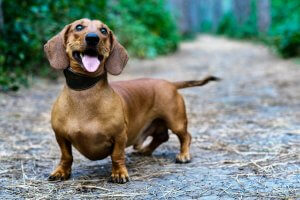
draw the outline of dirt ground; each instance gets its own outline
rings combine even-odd
[[[63,78],[56,82],[36,79],[31,89],[23,89],[17,93],[0,94],[0,199],[100,199],[218,199],[296,199],[300,197],[300,66],[293,61],[280,59],[263,46],[246,42],[236,41],[204,35],[199,37],[195,41],[183,42],[178,53],[153,60],[131,60],[123,74],[118,77],[110,77],[110,80],[122,79],[123,80],[141,77],[151,77],[178,80],[200,79],[209,73],[223,78],[222,82],[209,84],[204,87],[185,89],[180,91],[185,97],[189,121],[189,130],[193,137],[191,152],[193,159],[190,164],[175,164],[175,156],[179,148],[178,140],[171,132],[169,141],[158,148],[152,157],[143,157],[132,154],[132,149],[128,147],[126,160],[131,180],[128,184],[119,185],[108,183],[107,180],[110,175],[111,163],[109,158],[99,161],[90,161],[74,150],[73,172],[70,180],[63,182],[48,182],[47,177],[59,161],[60,152],[49,122],[51,106],[63,85]]]

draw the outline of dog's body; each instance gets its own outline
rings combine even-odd
[[[67,84],[53,106],[51,121],[54,132],[62,153],[61,161],[59,165],[50,177],[51,180],[62,179],[67,179],[71,172],[71,167],[73,159],[71,148],[72,145],[88,158],[92,160],[102,159],[110,155],[112,159],[112,173],[111,180],[114,182],[123,183],[128,181],[128,173],[125,164],[125,148],[132,145],[140,154],[149,155],[162,143],[168,140],[168,131],[169,129],[178,136],[181,145],[180,152],[177,156],[176,160],[181,163],[185,163],[190,161],[189,147],[191,142],[191,137],[187,130],[187,119],[183,97],[177,91],[177,89],[203,85],[210,81],[217,80],[215,77],[208,77],[200,81],[192,81],[172,83],[164,80],[152,79],[141,79],[129,81],[124,81],[108,83],[106,73],[111,71],[116,74],[120,73],[116,67],[120,63],[122,69],[126,63],[127,59],[122,48],[101,54],[98,58],[103,57],[99,62],[100,64],[97,68],[84,61],[89,58],[82,58],[82,68],[74,59],[74,49],[70,53],[67,48],[73,48],[75,42],[71,42],[66,38],[67,58],[71,67],[75,72],[88,75],[92,77],[101,74],[106,74],[93,87],[79,91],[72,89]],[[53,53],[49,49],[57,46],[57,41],[51,45],[51,41],[46,44],[45,48],[51,65],[55,67],[61,65],[61,61],[57,63],[51,59]],[[88,29],[97,30],[93,28],[99,23],[85,19],[74,22],[73,24],[87,24]],[[108,46],[115,48],[116,42],[105,45],[108,39],[104,38],[100,43],[105,44],[96,52],[101,52]],[[154,137],[149,146],[143,147],[143,143],[148,136]],[[74,36],[79,41],[75,31]],[[96,69],[96,72],[89,72]],[[120,52],[121,56],[116,53]],[[100,61],[104,61],[105,65]]]

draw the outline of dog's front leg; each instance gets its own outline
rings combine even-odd
[[[69,141],[62,137],[57,134],[56,135],[56,139],[59,145],[61,152],[61,159],[59,164],[55,170],[53,171],[48,179],[48,180],[52,181],[57,180],[67,180],[70,176],[71,172],[71,168],[73,160],[71,143]]]
[[[119,136],[117,136],[114,140],[114,144],[113,151],[111,156],[112,162],[112,173],[110,178],[109,181],[115,183],[125,183],[129,181],[129,178],[127,169],[125,163],[125,151],[127,140],[127,136],[126,131],[122,131],[124,132]]]

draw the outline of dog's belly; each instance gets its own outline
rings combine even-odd
[[[152,118],[145,120],[138,126],[134,125],[136,126],[133,128],[130,127],[129,130],[127,145],[127,147],[133,145],[134,145],[141,142],[142,141],[149,135],[147,130],[150,126],[153,120]]]
[[[113,148],[113,143],[111,138],[108,133],[103,132],[97,123],[87,123],[83,124],[79,125],[75,128],[75,127],[71,130],[68,131],[68,137],[74,147],[82,154],[86,157],[91,160],[98,160],[103,159],[110,155],[111,155]]]
[[[87,134],[83,134],[80,132],[78,132],[74,134],[79,136],[74,136],[74,142],[72,142],[73,146],[82,154],[86,157],[91,160],[98,160],[103,159],[110,155],[111,155],[113,146],[111,142],[104,137],[100,136],[100,133],[98,137],[90,137],[88,138],[84,136]]]

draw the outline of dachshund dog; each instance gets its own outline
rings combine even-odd
[[[44,49],[51,66],[56,69],[63,69],[66,80],[66,84],[53,106],[51,117],[51,124],[61,151],[61,160],[57,167],[50,176],[48,180],[67,180],[70,176],[73,159],[72,152],[72,145],[89,160],[99,160],[111,155],[112,165],[112,173],[109,181],[116,183],[124,183],[129,181],[128,171],[125,165],[125,148],[132,145],[141,155],[151,155],[155,149],[169,138],[168,129],[178,136],[180,143],[180,152],[176,157],[176,162],[181,163],[190,162],[191,158],[189,150],[191,142],[191,136],[187,130],[187,117],[183,98],[176,90],[183,88],[203,85],[211,81],[215,81],[219,78],[210,76],[198,81],[169,82],[164,80],[146,78],[127,81],[121,81],[109,83],[107,79],[107,73],[114,75],[120,75],[128,60],[128,55],[125,49],[117,40],[108,26],[98,20],[80,19],[64,27],[62,31],[52,38],[45,44]],[[152,136],[152,142],[143,148],[143,143],[148,136]]]

